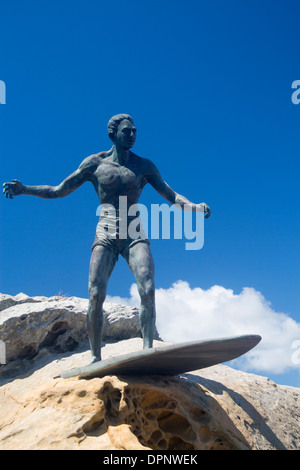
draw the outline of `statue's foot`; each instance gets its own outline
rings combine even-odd
[[[90,364],[94,364],[93,363],[101,361],[101,357],[99,356],[92,356],[92,360],[91,360]]]

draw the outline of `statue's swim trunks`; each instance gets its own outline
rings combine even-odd
[[[141,242],[150,245],[150,243],[142,227],[141,221],[139,212],[134,217],[132,216],[122,217],[118,210],[111,211],[103,210],[102,209],[96,231],[96,235],[92,247],[92,251],[96,245],[100,245],[109,249],[115,253],[117,258],[120,253],[124,257],[129,248],[136,244]]]

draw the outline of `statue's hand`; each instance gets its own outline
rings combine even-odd
[[[20,195],[24,193],[24,187],[22,183],[19,180],[15,179],[10,183],[4,183],[3,186],[3,192],[6,197],[7,198],[11,198],[12,200],[14,195],[15,196]]]
[[[209,207],[206,203],[200,203],[202,204],[198,204],[198,208],[200,208],[200,211],[205,213],[204,214],[205,218],[209,218],[210,214],[211,216],[211,211]]]

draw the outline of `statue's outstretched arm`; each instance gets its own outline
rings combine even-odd
[[[149,164],[149,173],[147,176],[147,180],[159,194],[161,194],[166,200],[172,204],[176,204],[180,206],[183,210],[192,210],[204,212],[206,219],[210,216],[211,212],[210,208],[206,203],[202,203],[198,204],[193,203],[183,196],[173,190],[162,178],[158,170],[154,164],[151,161]]]
[[[70,175],[61,183],[57,186],[42,185],[36,186],[28,186],[23,184],[18,180],[15,179],[8,183],[3,183],[3,192],[6,197],[13,199],[14,196],[22,195],[22,194],[35,196],[43,198],[50,198],[48,199],[65,197],[74,191],[86,181],[90,180],[90,177],[95,167],[95,162],[92,155],[92,157],[87,157],[82,163],[77,170]]]

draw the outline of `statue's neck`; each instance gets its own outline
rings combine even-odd
[[[121,165],[124,165],[128,160],[130,152],[130,150],[126,149],[123,147],[119,147],[115,145],[114,144],[112,154],[113,160]]]

